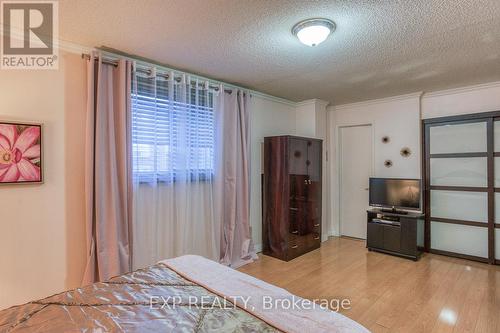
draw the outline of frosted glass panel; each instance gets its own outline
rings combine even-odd
[[[496,152],[500,152],[500,121],[495,121],[494,124],[494,151]]]
[[[487,187],[487,158],[430,158],[430,165],[431,185],[456,186],[462,186]],[[500,159],[499,162],[499,173],[498,175],[500,183]]]
[[[495,183],[495,187],[500,187],[500,157],[495,157],[494,160],[494,165]]]
[[[498,229],[495,229],[495,243],[496,241],[495,248],[495,258],[498,260],[500,260],[500,229],[496,228]]]
[[[500,193],[495,193],[495,223],[500,223]],[[498,243],[500,243],[500,239],[498,239]]]
[[[478,123],[474,123],[436,126],[430,127],[430,154],[445,153],[483,152],[487,152],[487,135],[486,122],[480,122]]]
[[[488,255],[488,229],[485,227],[477,227],[444,223],[431,221],[431,248],[441,250],[486,258]]]
[[[470,192],[448,191],[431,190],[431,216],[444,218],[482,222],[487,223],[488,217],[488,209],[487,192]]]

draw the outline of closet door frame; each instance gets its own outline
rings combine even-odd
[[[495,187],[495,157],[500,157],[500,152],[495,152],[494,141],[495,136],[494,131],[494,121],[500,121],[500,111],[489,112],[427,119],[422,120],[421,128],[422,132],[422,175],[424,187],[423,196],[425,218],[424,245],[424,251],[433,253],[495,264],[500,264],[500,260],[495,258],[495,229],[500,228],[500,223],[495,223],[495,192],[500,192],[500,187]],[[453,219],[431,217],[431,205],[430,198],[431,190],[461,191],[486,192],[488,205],[488,219],[486,223]],[[464,225],[487,228],[488,250],[488,258],[440,250],[431,248],[431,220],[436,222],[449,223],[457,225]],[[430,128],[436,126],[465,124],[482,122],[486,122],[487,148],[487,152],[482,152],[430,154]],[[480,157],[487,158],[487,187],[444,186],[431,185],[430,164],[430,158],[460,158]]]

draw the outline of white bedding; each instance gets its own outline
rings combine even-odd
[[[219,295],[235,301],[237,305],[280,330],[286,332],[308,333],[329,332],[343,332],[347,333],[368,332],[368,330],[356,322],[336,312],[308,304],[304,306],[300,304],[301,298],[293,295],[287,291],[240,272],[199,256],[188,255],[162,261],[166,265],[188,279],[202,286]],[[289,302],[281,302],[285,299],[291,300],[300,306],[289,307]],[[269,306],[277,302],[280,306]]]

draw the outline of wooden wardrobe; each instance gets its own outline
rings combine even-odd
[[[291,136],[275,136],[264,138],[264,166],[263,189],[263,253],[287,261],[320,247],[321,240],[322,212],[322,140],[310,138]]]

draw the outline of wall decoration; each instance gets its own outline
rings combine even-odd
[[[42,124],[33,124],[6,122],[0,121],[0,184],[42,183],[42,174],[43,164],[42,153]]]
[[[384,166],[388,168],[392,167],[393,165],[393,164],[392,160],[385,160],[384,162]]]
[[[405,157],[406,158],[410,156],[412,152],[411,153],[411,149],[407,147],[403,147],[400,151],[401,156]]]
[[[386,144],[390,142],[390,137],[388,136],[383,136],[381,140],[382,142],[382,143]]]

